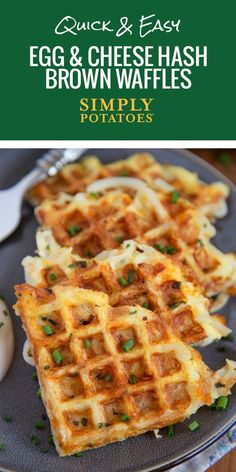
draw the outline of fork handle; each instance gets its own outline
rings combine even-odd
[[[32,187],[49,176],[53,176],[57,174],[67,163],[72,162],[82,156],[86,149],[53,149],[48,152],[41,158],[36,161],[36,168],[34,169],[21,179],[16,185],[16,189],[21,189],[22,193],[24,193],[31,187]]]

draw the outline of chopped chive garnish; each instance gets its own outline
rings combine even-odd
[[[130,339],[127,340],[127,342],[125,342],[122,346],[123,351],[126,352],[130,351],[134,346],[134,340],[130,338]]]
[[[44,453],[48,453],[49,451],[49,449],[47,448],[44,448],[40,449],[40,452]]]
[[[114,238],[117,243],[119,244],[123,243],[124,239],[122,236],[118,236]]]
[[[4,322],[0,322],[0,329],[4,324]]]
[[[125,277],[120,277],[118,280],[120,285],[123,286],[127,286],[128,284],[127,279],[126,281]]]
[[[196,430],[201,426],[199,424],[196,420],[194,421],[188,425],[189,430],[192,432]]]
[[[94,198],[98,198],[98,193],[96,192],[89,192],[89,195]]]
[[[32,378],[33,380],[37,380],[38,378],[37,372],[35,370],[32,374]]]
[[[154,244],[154,248],[158,250],[159,252],[164,253],[165,253],[165,248],[162,244],[156,243]]]
[[[83,452],[78,452],[73,455],[76,457],[82,457],[84,455]]]
[[[30,439],[32,443],[32,444],[36,445],[36,446],[41,444],[41,440],[37,437],[39,436],[32,435],[31,434]]]
[[[168,246],[167,246],[165,250],[167,254],[171,254],[172,255],[176,253],[176,248],[174,246],[170,245]]]
[[[51,281],[55,281],[56,280],[56,276],[54,272],[50,272],[52,273],[49,273],[49,280]]]
[[[132,384],[136,384],[137,382],[137,378],[135,374],[131,374],[129,378],[129,383]]]
[[[216,409],[219,410],[225,410],[227,408],[228,404],[228,397],[226,396],[222,396],[218,398],[216,405]]]
[[[46,246],[46,250],[49,251],[50,249],[50,245],[48,243]]]
[[[63,358],[60,352],[58,351],[60,350],[54,350],[52,354],[52,356],[57,365],[58,365],[62,362]]]
[[[130,314],[132,315],[137,313],[137,310],[134,310],[130,311]]]
[[[226,352],[226,350],[227,350],[225,346],[221,346],[217,347],[217,350],[220,352]]]
[[[68,265],[68,268],[73,269],[76,267],[75,263],[72,263]]]
[[[53,434],[49,435],[48,440],[49,444],[54,445],[53,435],[51,435]]]
[[[7,310],[3,310],[4,317],[5,315],[7,318],[8,315],[8,311]]]
[[[81,424],[84,426],[87,426],[88,422],[88,419],[85,417],[84,416],[81,420]]]
[[[43,422],[41,421],[39,421],[35,423],[35,428],[41,430],[42,428],[43,430],[45,426]]]
[[[210,409],[215,410],[216,408],[217,400],[215,401],[210,405],[209,406]]]
[[[204,244],[202,240],[203,239],[198,239],[198,242],[201,247],[205,246],[204,245]]]
[[[88,339],[87,338],[84,342],[84,343],[86,349],[90,348],[91,344],[90,340]]]
[[[230,334],[223,338],[225,340],[229,342],[233,342],[234,340],[234,338],[232,334],[230,332]]]
[[[1,443],[0,444],[0,451],[6,450],[5,449],[5,444]]]
[[[98,423],[98,428],[100,429],[104,427],[106,427],[106,423],[104,423],[100,422],[102,423]]]
[[[120,420],[126,422],[130,420],[130,417],[126,414],[121,414],[120,416]]]
[[[129,270],[128,272],[127,281],[128,279],[128,284],[132,284],[134,280],[134,272],[133,270]]]
[[[177,203],[180,196],[179,192],[176,190],[174,190],[171,194],[171,203],[175,204]]]
[[[151,306],[149,302],[144,302],[142,305],[143,308],[150,310],[151,308]]]
[[[42,328],[45,335],[49,336],[53,334],[54,334],[54,332],[51,327],[52,326],[46,325],[45,324]]]
[[[67,229],[68,234],[72,237],[73,237],[80,233],[81,229],[82,228],[78,225],[70,225]]]
[[[4,421],[8,423],[11,423],[13,419],[13,417],[11,416],[3,416]]]
[[[126,249],[130,247],[130,243],[128,243],[125,247]]]
[[[89,258],[93,257],[93,253],[89,250],[87,250],[84,252],[84,256]]]
[[[172,438],[174,435],[174,430],[173,425],[169,425],[167,429],[167,433],[169,438]]]
[[[108,374],[107,375],[106,374],[104,378],[105,382],[109,383],[112,379],[112,375]]]
[[[227,154],[224,153],[218,156],[218,160],[222,165],[227,166],[231,163],[231,157]]]
[[[41,390],[40,389],[38,390],[36,396],[37,394],[37,398],[41,399],[42,398],[41,395]]]

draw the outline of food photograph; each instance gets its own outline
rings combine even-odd
[[[135,472],[172,470],[178,472],[211,470],[230,472],[236,469],[236,455],[233,449],[236,442],[236,234],[236,151],[232,150],[138,149],[0,149],[0,156],[0,472],[85,472],[93,470],[104,472]],[[212,465],[227,453],[222,461]]]

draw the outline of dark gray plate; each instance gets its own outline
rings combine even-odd
[[[169,439],[164,429],[161,440],[155,439],[154,434],[150,433],[91,451],[85,452],[83,457],[59,458],[53,446],[48,445],[47,439],[50,433],[48,420],[44,431],[38,431],[34,429],[35,422],[41,419],[44,409],[42,402],[36,395],[38,387],[37,382],[32,379],[32,368],[24,363],[22,356],[22,347],[25,339],[20,320],[13,314],[16,342],[16,349],[14,361],[8,374],[0,385],[0,443],[4,442],[7,450],[0,452],[0,466],[2,470],[22,472],[75,472],[75,470],[86,472],[94,469],[105,472],[130,472],[156,469],[160,471],[165,470],[195,454],[209,445],[232,425],[236,419],[235,403],[236,388],[231,395],[228,410],[221,412],[212,411],[208,408],[203,408],[194,416],[200,424],[200,429],[191,434],[187,426],[192,419],[176,426],[173,439]],[[34,253],[35,245],[35,232],[37,225],[31,208],[25,203],[22,223],[16,232],[0,246],[0,293],[4,293],[9,307],[15,302],[13,286],[23,281],[23,272],[20,265],[22,259],[25,255]],[[0,150],[0,189],[11,185],[33,167],[34,160],[42,154],[43,150]],[[162,162],[170,162],[198,172],[204,181],[225,180],[223,176],[202,161],[185,151],[165,150],[150,150]],[[229,204],[229,215],[217,224],[218,232],[216,242],[223,251],[236,251],[235,225],[236,211],[236,194],[233,186]],[[204,357],[210,367],[216,369],[224,364],[225,353],[219,352],[215,344],[203,350]],[[136,150],[108,149],[106,150],[90,150],[106,162],[127,156]],[[236,334],[236,318],[232,315],[236,310],[236,300],[231,300],[223,311],[231,328]],[[221,341],[221,345],[227,346],[227,358],[236,359],[235,344]],[[35,434],[41,438],[41,445],[34,446],[29,439],[30,434]],[[2,415],[13,415],[14,421],[8,424],[2,419]],[[41,452],[42,447],[49,447],[49,453]]]

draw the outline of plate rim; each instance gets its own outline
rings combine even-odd
[[[139,469],[132,469],[132,472],[148,472],[152,471],[163,472],[168,470],[171,468],[181,464],[194,457],[205,450],[212,445],[231,429],[236,423],[236,412],[232,419],[228,421],[226,425],[221,428],[221,429],[206,440],[203,440],[198,446],[183,454],[179,454],[172,460],[167,460],[160,465],[156,461],[152,466]],[[206,161],[195,153],[187,149],[177,148],[160,148],[146,148],[146,151],[150,153],[155,150],[169,149],[174,152],[189,159],[193,162],[197,162],[199,166],[203,167],[229,186],[231,191],[236,197],[236,184],[233,182],[218,169],[216,168],[210,163]],[[0,462],[1,472],[20,472],[19,468],[9,468],[3,467]],[[90,149],[86,149],[82,156],[87,153]],[[129,148],[115,148],[120,150],[125,149],[129,150]],[[140,150],[140,148],[138,147],[132,149]],[[97,148],[95,148],[101,150],[105,148]],[[156,159],[158,162],[158,155]]]

